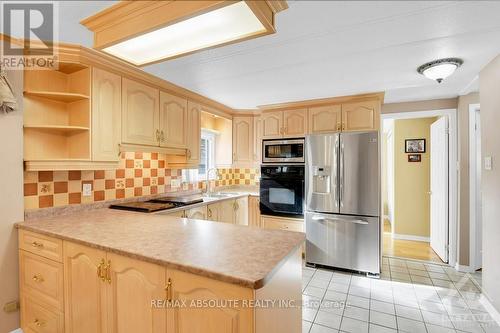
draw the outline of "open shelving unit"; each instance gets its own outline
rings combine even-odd
[[[89,66],[77,63],[60,63],[58,70],[26,70],[24,77],[24,160],[29,162],[34,161],[89,161],[91,157],[91,139],[90,135],[91,115],[90,91],[91,87],[91,70]]]

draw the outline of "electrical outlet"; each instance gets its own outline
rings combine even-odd
[[[487,170],[492,170],[492,157],[490,156],[486,156],[484,160],[484,169]]]
[[[179,179],[172,179],[171,182],[171,187],[173,188],[177,188],[181,186],[181,180]]]
[[[83,183],[82,186],[82,195],[85,196],[92,196],[92,184],[90,183]]]
[[[9,313],[17,312],[19,310],[20,306],[18,301],[10,301],[12,302],[5,303],[3,308],[4,312]]]

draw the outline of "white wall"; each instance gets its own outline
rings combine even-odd
[[[20,103],[20,110],[7,114],[0,111],[0,225],[0,332],[8,332],[19,327],[19,313],[5,313],[2,308],[6,302],[18,300],[18,273],[17,232],[12,225],[16,222],[22,221],[24,216],[23,197],[23,124],[22,105]],[[7,75],[16,92],[17,102],[22,103],[22,97],[23,78],[22,71],[10,71]]]
[[[500,259],[497,257],[500,252],[500,135],[499,127],[500,120],[500,54],[484,68],[480,73],[481,132],[482,157],[491,156],[493,160],[493,166],[492,170],[485,170],[483,162],[482,181],[482,198],[483,208],[482,212],[483,216],[483,285],[485,294],[496,309],[500,312]]]

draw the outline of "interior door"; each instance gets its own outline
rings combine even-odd
[[[448,196],[449,166],[448,162],[449,158],[448,149],[448,125],[446,117],[442,117],[431,125],[430,146],[431,173],[430,190],[431,199],[430,200],[430,215],[431,219],[430,242],[432,248],[436,253],[444,262],[448,262],[448,222]]]

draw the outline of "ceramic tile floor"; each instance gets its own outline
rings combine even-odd
[[[338,332],[361,333],[383,333],[387,332],[430,333],[467,332],[476,333],[500,333],[500,328],[489,315],[479,301],[480,290],[469,274],[460,273],[450,267],[415,261],[384,257],[380,279],[373,279],[360,275],[322,269],[303,268],[303,333],[329,333]],[[480,281],[480,273],[474,273],[474,281]]]

